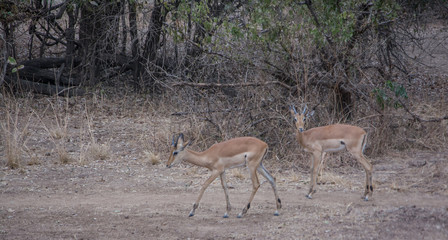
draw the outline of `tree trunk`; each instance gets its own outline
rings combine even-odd
[[[126,2],[125,0],[121,0],[120,4],[121,4],[120,14],[121,16],[122,34],[122,38],[121,47],[122,47],[121,52],[122,55],[126,55],[127,40],[128,32],[129,31],[128,26],[126,23],[126,18],[125,14],[126,6]]]
[[[119,19],[118,14],[120,11],[120,4],[117,2],[106,0],[97,0],[95,5],[87,2],[83,5],[81,10],[80,31],[79,35],[82,48],[82,58],[83,64],[82,75],[84,79],[91,87],[99,82],[99,74],[102,69],[107,68],[102,63],[100,56],[102,54],[114,54],[115,50],[118,45],[118,35]]]
[[[68,69],[68,70],[71,74],[71,71],[73,67],[73,63],[75,55],[75,27],[78,10],[78,7],[75,12],[73,8],[74,6],[73,4],[71,7],[67,8],[68,22],[68,27],[66,30],[66,37],[67,41],[66,50],[66,59],[65,64]]]
[[[129,21],[130,29],[131,45],[132,57],[132,61],[131,65],[133,66],[133,78],[136,89],[138,85],[141,66],[139,60],[140,52],[139,39],[137,33],[138,26],[137,25],[137,6],[136,1],[132,0],[128,0],[129,12]]]
[[[104,9],[102,7],[103,13],[103,18],[99,19],[100,33],[104,36],[104,41],[99,41],[100,45],[104,44],[104,51],[101,51],[101,53],[112,54],[118,53],[119,40],[118,36],[119,36],[120,15],[121,7],[121,1],[117,1],[103,0]],[[100,39],[103,40],[100,34]]]
[[[6,23],[5,25],[4,23],[5,31],[6,47],[8,56],[12,56],[12,57],[16,58],[16,52],[14,40],[14,24],[12,23]]]
[[[146,35],[146,39],[144,44],[143,55],[139,57],[139,62],[142,67],[139,71],[143,71],[143,68],[146,66],[150,67],[148,63],[154,63],[156,59],[157,55],[157,51],[160,46],[160,38],[162,31],[163,23],[165,22],[166,16],[168,13],[168,9],[161,9],[164,7],[162,2],[159,0],[155,0],[153,11],[152,10],[148,31]],[[154,86],[154,82],[152,78],[148,77],[147,79],[149,86]]]
[[[159,47],[160,36],[161,34],[162,26],[165,20],[166,14],[166,10],[164,14],[162,12],[162,8],[163,6],[160,0],[156,0],[151,16],[149,27],[144,45],[144,50],[143,55],[147,59],[141,59],[143,63],[153,62],[156,58],[156,54]]]
[[[97,62],[95,57],[96,53],[96,50],[94,46],[95,40],[95,28],[96,16],[95,12],[98,12],[97,7],[92,5],[86,6],[90,3],[86,2],[85,4],[81,5],[81,17],[80,22],[79,41],[81,45],[81,49],[80,54],[82,58],[82,81],[93,85],[96,73],[96,64]]]

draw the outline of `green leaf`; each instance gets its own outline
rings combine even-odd
[[[19,70],[17,68],[13,68],[12,71],[12,73],[15,73]]]
[[[12,56],[8,57],[8,63],[12,65],[16,65],[17,64],[16,60],[12,57],[10,57]]]

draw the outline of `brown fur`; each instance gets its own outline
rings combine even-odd
[[[356,126],[340,124],[329,125],[310,129],[305,131],[304,128],[305,120],[305,113],[301,114],[291,110],[291,114],[295,117],[296,123],[297,133],[296,137],[299,144],[303,147],[306,152],[312,153],[312,159],[310,189],[307,195],[308,198],[312,198],[312,194],[315,192],[317,173],[320,165],[326,152],[333,152],[340,151],[346,148],[364,168],[366,172],[366,189],[363,197],[367,201],[369,196],[371,196],[373,191],[372,180],[372,172],[373,168],[371,163],[363,156],[363,149],[366,142],[367,133],[361,128]]]
[[[195,165],[207,168],[212,172],[211,176],[205,182],[202,187],[199,195],[189,215],[194,217],[194,213],[199,204],[205,190],[219,175],[226,196],[227,210],[224,217],[228,217],[228,213],[231,209],[225,178],[225,170],[230,168],[247,166],[250,173],[253,186],[252,193],[246,206],[238,216],[239,217],[246,213],[260,185],[258,178],[257,171],[261,174],[271,183],[276,200],[277,208],[276,215],[278,215],[278,211],[281,207],[281,202],[279,199],[274,178],[269,173],[262,165],[262,160],[268,148],[266,143],[256,138],[250,137],[243,137],[231,139],[230,140],[215,144],[208,149],[202,152],[197,152],[185,148],[190,144],[190,142],[184,146],[183,139],[183,135],[179,135],[178,139],[171,148],[170,158],[167,163],[168,168],[174,163],[180,161],[185,161]]]

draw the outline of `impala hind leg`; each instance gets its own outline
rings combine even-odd
[[[250,196],[249,200],[247,204],[243,209],[241,213],[239,213],[237,217],[240,218],[245,214],[246,214],[255,195],[260,185],[256,171],[256,168],[252,167],[249,166],[250,173],[253,186],[252,192]]]
[[[365,169],[366,173],[366,186],[363,198],[366,201],[370,200],[369,199],[373,194],[373,185],[372,176],[373,168],[372,164],[361,154],[360,155],[360,159],[362,159],[361,163]]]
[[[369,200],[369,197],[371,197],[373,193],[373,188],[372,175],[373,167],[371,163],[364,157],[361,151],[355,151],[350,153],[352,153],[352,154],[363,167],[365,169],[366,173],[366,178],[365,191],[363,197],[364,200],[367,201]]]
[[[224,218],[228,218],[229,216],[230,210],[231,212],[231,207],[229,198],[227,185],[225,177],[225,172],[222,172],[220,176],[222,186],[224,190],[226,201],[226,211],[223,217]]]
[[[215,171],[211,173],[213,174],[206,180],[206,181],[203,185],[200,191],[200,193],[196,201],[193,205],[193,209],[190,211],[189,216],[190,217],[194,216],[195,212],[199,205],[199,203],[202,197],[204,192],[206,189],[210,184],[212,182],[222,173]]]
[[[325,164],[325,160],[326,152],[322,152],[322,155],[320,163],[318,172],[317,179],[316,181],[319,182],[322,180],[322,177]]]
[[[281,208],[281,201],[278,195],[275,179],[264,167],[262,163],[261,162],[259,166],[257,169],[258,172],[268,180],[272,187],[274,192],[276,204],[277,209],[276,210],[274,214],[275,216],[279,216],[279,211]]]

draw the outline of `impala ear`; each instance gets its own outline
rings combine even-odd
[[[184,142],[184,138],[183,133],[180,133],[177,139],[175,147],[176,146],[179,144],[181,148],[183,146]]]
[[[315,111],[314,110],[312,111],[307,113],[304,117],[304,121],[309,118],[311,118],[314,114]]]
[[[192,139],[188,141],[185,145],[186,146],[183,146],[181,145],[180,151],[182,151],[193,143],[195,141]]]
[[[314,110],[309,113],[307,115],[308,118],[313,116],[315,112]]]
[[[289,108],[291,115],[293,116],[294,122],[297,122],[297,120],[296,116],[297,112],[294,106],[292,105],[290,105]]]
[[[187,144],[186,144],[184,148],[185,148],[191,145],[194,141],[194,139],[190,139]]]

